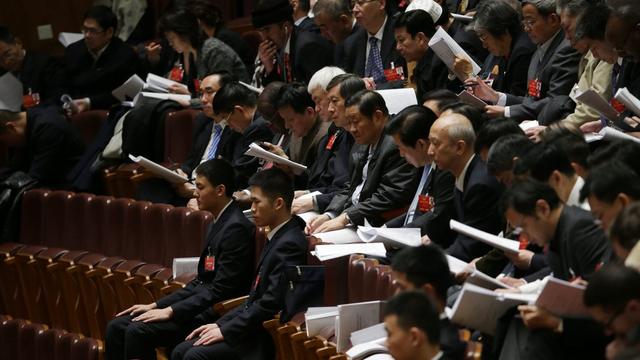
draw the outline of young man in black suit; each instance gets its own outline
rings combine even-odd
[[[251,209],[256,225],[270,228],[267,238],[268,242],[263,250],[258,266],[258,270],[247,301],[236,309],[226,314],[215,322],[197,328],[172,353],[172,360],[187,359],[272,359],[274,355],[273,341],[262,325],[263,321],[271,319],[285,307],[285,285],[284,272],[287,267],[306,264],[308,244],[303,231],[305,225],[301,218],[291,216],[291,204],[294,192],[291,180],[282,169],[272,168],[256,173],[250,180],[250,187],[252,203]]]
[[[201,325],[215,320],[218,316],[211,309],[212,305],[217,302],[243,295],[249,290],[252,279],[255,227],[244,215],[232,198],[235,180],[230,164],[220,158],[203,162],[196,170],[196,193],[199,209],[211,212],[215,217],[207,232],[205,245],[200,255],[197,278],[181,289],[153,303],[135,305],[121,312],[108,324],[106,339],[106,359],[155,359],[155,346],[173,347],[183,340],[189,332]]]
[[[453,281],[446,257],[441,249],[432,245],[423,246],[406,248],[400,251],[394,258],[391,265],[393,273],[402,291],[419,290],[424,292],[433,301],[440,315],[440,347],[443,353],[442,360],[464,359],[466,351],[466,344],[459,339],[459,329],[450,322],[445,312],[447,292]]]
[[[453,192],[455,179],[450,172],[438,168],[428,153],[429,144],[429,131],[436,118],[432,111],[422,106],[416,105],[404,109],[389,122],[386,127],[386,133],[392,136],[399,150],[401,156],[409,163],[418,169],[420,178],[417,190],[410,204],[407,212],[387,222],[386,225],[391,228],[404,227],[412,228],[417,227],[421,229],[421,235],[444,248],[448,247],[453,236],[449,226],[449,220],[455,215],[455,209]]]
[[[402,69],[404,76],[408,76],[405,61],[396,49],[396,42],[394,36],[394,30],[395,18],[387,14],[386,10],[387,4],[386,0],[369,1],[365,0],[352,1],[354,15],[361,28],[347,38],[344,43],[345,71],[349,73],[353,73],[366,78],[370,78],[375,82],[378,89],[403,87],[404,80],[398,80],[395,76],[389,76],[393,67]],[[385,69],[391,71],[385,73]]]
[[[84,39],[68,46],[65,52],[65,78],[69,93],[74,99],[75,110],[81,112],[91,109],[108,109],[118,101],[111,93],[137,71],[137,57],[134,51],[114,34],[117,27],[117,18],[109,8],[104,6],[93,6],[85,13],[82,29]]]
[[[222,87],[216,94],[212,102],[213,111],[217,117],[223,118],[229,128],[241,135],[235,148],[232,164],[236,174],[236,183],[237,189],[242,189],[246,188],[248,180],[257,170],[260,164],[258,159],[252,156],[244,155],[252,142],[270,142],[274,135],[270,127],[270,123],[261,116],[257,111],[257,94],[245,86],[237,82],[230,82]]]
[[[363,225],[366,220],[374,226],[381,226],[390,212],[402,208],[408,204],[416,188],[415,169],[402,158],[392,138],[383,132],[389,117],[388,110],[382,95],[370,90],[362,90],[347,99],[345,105],[345,112],[349,130],[358,145],[353,151],[350,167],[351,180],[345,186],[340,193],[335,196],[324,213],[313,218],[309,225],[310,232],[324,232],[341,229],[349,224]]]
[[[451,172],[455,178],[454,198],[456,213],[455,218],[460,222],[490,233],[497,234],[503,229],[501,216],[498,211],[498,201],[503,190],[502,186],[492,175],[488,174],[485,163],[474,152],[475,133],[472,125],[468,118],[458,113],[439,117],[432,126],[429,137],[430,143],[428,153],[439,168]],[[466,262],[470,261],[487,253],[492,247],[458,233],[446,252],[451,255]]]
[[[294,82],[302,82],[307,83],[316,71],[333,63],[333,47],[329,41],[323,38],[316,33],[299,29],[293,24],[293,10],[288,0],[266,0],[259,2],[252,13],[252,21],[253,27],[259,30],[263,35],[265,39],[258,48],[258,56],[264,69],[258,79],[263,86],[273,81]]]

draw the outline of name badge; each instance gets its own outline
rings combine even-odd
[[[205,271],[214,271],[215,267],[215,257],[213,256],[208,256],[205,258],[205,262],[204,267]]]
[[[179,82],[183,81],[184,71],[181,65],[177,65],[172,68],[172,69],[169,74],[169,79],[173,81]]]
[[[621,102],[614,98],[612,98],[610,103],[613,108],[619,113],[621,113],[625,111],[626,110],[625,105]]]
[[[40,104],[40,97],[39,93],[29,93],[31,94],[24,95],[23,98],[23,106],[26,110],[27,109],[34,107]]]
[[[253,285],[252,288],[253,289],[255,290],[258,286],[260,281],[260,275],[259,273],[256,277]]]
[[[337,133],[335,133],[329,137],[326,147],[326,150],[332,150],[333,147],[337,136]]]
[[[389,82],[394,81],[405,80],[404,72],[403,67],[399,66],[400,67],[393,67],[389,69],[384,70],[384,75],[387,81]]]
[[[536,99],[540,98],[541,94],[542,82],[537,79],[533,79],[529,81],[528,86],[528,92],[529,96],[534,98]]]
[[[419,195],[418,201],[418,205],[419,211],[424,213],[429,212],[434,208],[435,204],[434,198],[432,196],[424,195]]]

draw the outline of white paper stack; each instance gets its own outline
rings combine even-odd
[[[468,265],[469,264],[457,258],[450,255],[446,255],[449,267],[450,272],[454,274],[457,274],[463,272]]]
[[[407,107],[418,104],[418,103],[415,91],[413,88],[402,88],[400,89],[396,89],[376,90],[384,99],[389,112],[389,114],[397,114],[401,111]]]
[[[358,303],[338,305],[338,318],[339,328],[336,332],[337,351],[345,351],[351,347],[350,336],[353,332],[378,324],[382,321],[382,310],[385,302],[381,301],[371,301]]]
[[[308,225],[310,221],[317,216],[320,215],[318,212],[314,211],[310,211],[297,215],[301,218],[302,218]]]
[[[354,244],[316,245],[314,254],[320,261],[324,261],[354,254],[363,254],[372,256],[385,257],[386,255],[386,249],[382,243],[360,243],[358,244]]]
[[[376,242],[380,242],[393,247],[416,247],[421,245],[421,233],[420,228],[398,228],[376,227],[358,226],[357,234],[360,240],[365,243]]]
[[[347,244],[360,243],[362,242],[357,233],[352,227],[348,227],[343,229],[312,234],[319,239],[324,243],[337,244]]]
[[[513,254],[517,254],[519,251],[519,242],[517,241],[506,239],[480,230],[464,224],[455,220],[450,220],[450,228],[455,231],[464,235],[468,236],[492,246],[505,252]]]
[[[146,83],[143,90],[148,90],[152,92],[156,92],[167,93],[169,92],[169,88],[173,85],[184,89],[184,90],[188,91],[188,87],[183,84],[160,76],[150,73],[146,77]]]
[[[182,94],[165,93],[147,92],[140,92],[138,96],[134,100],[133,104],[136,105],[145,98],[157,99],[162,100],[172,100],[178,102],[188,102],[192,99],[190,95]]]
[[[640,143],[640,139],[633,136],[629,135],[614,128],[606,126],[599,133],[602,137],[602,139],[611,140],[627,140],[636,142]]]
[[[459,56],[471,62],[473,75],[477,75],[481,70],[480,66],[473,60],[447,32],[440,27],[438,29],[434,35],[430,40],[428,44],[430,48],[432,48],[436,55],[446,64],[450,71],[454,72],[454,65],[455,57]],[[466,80],[466,74],[458,74],[454,74],[462,81]]]
[[[183,274],[197,274],[197,268],[199,260],[199,257],[187,257],[185,258],[173,258],[172,269],[174,279],[179,276]]]
[[[380,323],[351,333],[350,339],[352,346],[346,353],[348,357],[354,360],[363,359],[369,359],[369,356],[376,354],[381,354],[388,353],[388,350],[385,345],[387,334],[384,323]]]
[[[264,149],[255,143],[251,143],[249,149],[245,153],[245,155],[253,156],[258,158],[278,164],[285,165],[291,168],[292,171],[297,174],[300,174],[308,168],[305,165],[299,164],[292,161],[281,156],[272,153]]]
[[[133,161],[139,164],[152,173],[157,176],[164,179],[173,184],[180,184],[188,182],[188,178],[173,171],[146,158],[142,156],[137,156],[129,155],[129,158]]]
[[[71,44],[81,40],[84,39],[84,34],[80,33],[60,32],[58,38],[59,42],[65,47],[67,47]]]
[[[625,105],[625,107],[631,111],[636,115],[640,116],[640,100],[630,93],[626,87],[618,89],[615,95],[615,99],[616,99]]]
[[[472,284],[489,290],[504,289],[513,289],[513,288],[498,280],[476,269],[475,269],[466,280],[466,283]]]
[[[338,315],[338,306],[332,306],[330,307],[309,307],[305,313],[305,324],[307,335],[310,337],[323,334],[330,334],[335,333],[335,320]]]

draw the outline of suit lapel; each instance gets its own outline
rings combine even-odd
[[[394,31],[393,26],[394,22],[392,17],[388,17],[383,32],[383,36],[381,46],[381,56],[383,64],[383,69],[388,66],[391,60],[390,58],[394,48],[395,42]],[[401,64],[396,64],[394,65],[398,66]]]

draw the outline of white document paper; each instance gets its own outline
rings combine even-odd
[[[279,164],[289,166],[295,174],[300,174],[308,168],[305,165],[299,164],[278,155],[272,153],[264,149],[255,143],[251,143],[249,149],[245,152],[245,156],[246,155],[252,156]]]
[[[177,86],[184,89],[188,91],[188,87],[183,84],[160,76],[150,73],[146,77],[146,85],[145,89],[147,89],[158,92],[163,92],[167,93],[172,85]]]
[[[397,89],[376,90],[384,99],[389,112],[389,114],[397,114],[401,111],[407,107],[418,104],[418,103],[415,91],[413,88],[403,88]]]
[[[258,94],[258,95],[262,93],[262,89],[260,89],[249,84],[241,81],[238,82],[250,90]]]
[[[346,353],[349,359],[354,360],[367,360],[374,359],[374,356],[382,355],[388,356],[383,358],[375,357],[381,359],[394,359],[388,354],[388,350],[383,343],[386,341],[386,337],[380,340],[364,343],[352,346]]]
[[[473,106],[482,110],[484,110],[487,105],[487,103],[465,90],[462,91],[462,92],[457,95],[460,101],[461,101],[469,105]]]
[[[71,44],[81,40],[84,39],[84,34],[80,33],[60,32],[58,36],[58,40],[64,47],[68,47]]]
[[[117,88],[112,92],[113,96],[117,98],[121,102],[129,99],[133,99],[143,90],[145,83],[137,74],[133,74],[127,81]]]
[[[172,264],[172,270],[174,279],[181,275],[186,274],[197,274],[197,270],[199,259],[199,257],[187,257],[185,258],[174,258]]]
[[[615,95],[615,99],[616,99],[625,105],[625,107],[634,113],[635,115],[640,116],[640,100],[630,93],[626,87],[618,89]]]
[[[600,95],[595,91],[593,89],[589,89],[585,91],[582,91],[578,89],[574,89],[571,93],[572,96],[570,96],[575,102],[579,102],[584,104],[594,109],[604,116],[610,120],[615,121],[619,115],[619,113]]]
[[[310,337],[322,334],[331,333],[335,333],[335,320],[338,315],[338,308],[337,306],[331,307],[309,308],[305,314],[306,333]]]
[[[579,318],[590,317],[583,300],[585,287],[580,285],[576,285],[556,278],[550,277],[534,304],[544,309],[559,317]]]
[[[473,20],[473,17],[471,16],[454,13],[451,14],[455,20],[458,20],[462,22],[469,23]]]
[[[371,301],[358,303],[338,305],[339,319],[339,332],[336,330],[337,351],[345,351],[351,347],[350,340],[350,336],[354,331],[363,329],[380,323],[382,319],[382,309],[384,305],[384,301]]]
[[[374,341],[378,341],[386,339],[387,333],[384,322],[359,330],[353,332],[350,336],[350,340],[352,345],[356,345],[370,342]]]
[[[472,71],[474,75],[477,75],[481,70],[480,66],[473,60],[447,32],[440,27],[438,27],[437,31],[428,43],[429,47],[432,48],[435,53],[447,66],[451,71],[455,73],[453,67],[456,55],[466,59],[472,64]],[[466,78],[465,74],[455,74],[463,82]]]
[[[129,158],[133,161],[139,164],[152,173],[157,176],[164,179],[173,184],[180,184],[188,182],[188,178],[173,171],[146,158],[142,156],[137,156],[129,155]]]
[[[480,271],[476,269],[471,274],[466,280],[466,283],[472,284],[489,290],[504,289],[510,289],[513,288],[496,279],[487,275]]]
[[[516,254],[519,252],[519,242],[503,238],[480,230],[464,224],[455,220],[450,220],[450,228],[455,231],[464,235],[468,236],[492,246],[505,252]]]
[[[190,95],[182,94],[159,93],[151,92],[140,92],[138,96],[134,100],[134,104],[136,105],[145,98],[150,98],[162,100],[172,100],[178,102],[188,102],[192,99]]]
[[[375,242],[381,242],[387,245],[395,247],[416,247],[421,245],[421,235],[420,228],[398,228],[374,227],[358,226],[357,234],[361,241],[366,243]]]
[[[309,199],[313,198],[313,197],[318,195],[322,195],[323,194],[319,191],[315,191],[298,197],[297,199]]]
[[[477,330],[490,335],[495,335],[497,320],[509,309],[522,304],[529,304],[536,296],[521,294],[499,293],[489,290],[467,283],[463,287],[452,309],[451,322]]]
[[[585,133],[584,136],[586,142],[589,143],[594,142],[600,140],[604,138],[604,135],[599,133]]]
[[[525,120],[520,123],[519,126],[523,131],[527,131],[528,130],[539,126],[539,122],[536,120]]]
[[[468,265],[469,264],[457,258],[447,254],[448,255],[446,255],[449,267],[450,272],[454,274],[457,274],[463,271]]]
[[[343,229],[314,234],[312,235],[322,240],[323,243],[340,244],[345,244],[360,243],[362,242],[355,230],[351,226]]]
[[[629,135],[614,128],[606,126],[599,132],[600,136],[601,134],[603,139],[612,140],[626,140],[633,141],[639,143],[640,143],[640,139],[633,136]]]
[[[386,255],[386,249],[382,243],[372,243],[366,244],[360,243],[358,244],[330,244],[326,245],[320,244],[315,246],[315,255],[319,260],[324,261],[354,254],[363,254],[372,256],[385,257]]]
[[[309,224],[310,221],[317,216],[320,215],[318,212],[312,211],[310,211],[297,215],[305,221],[305,223]]]

